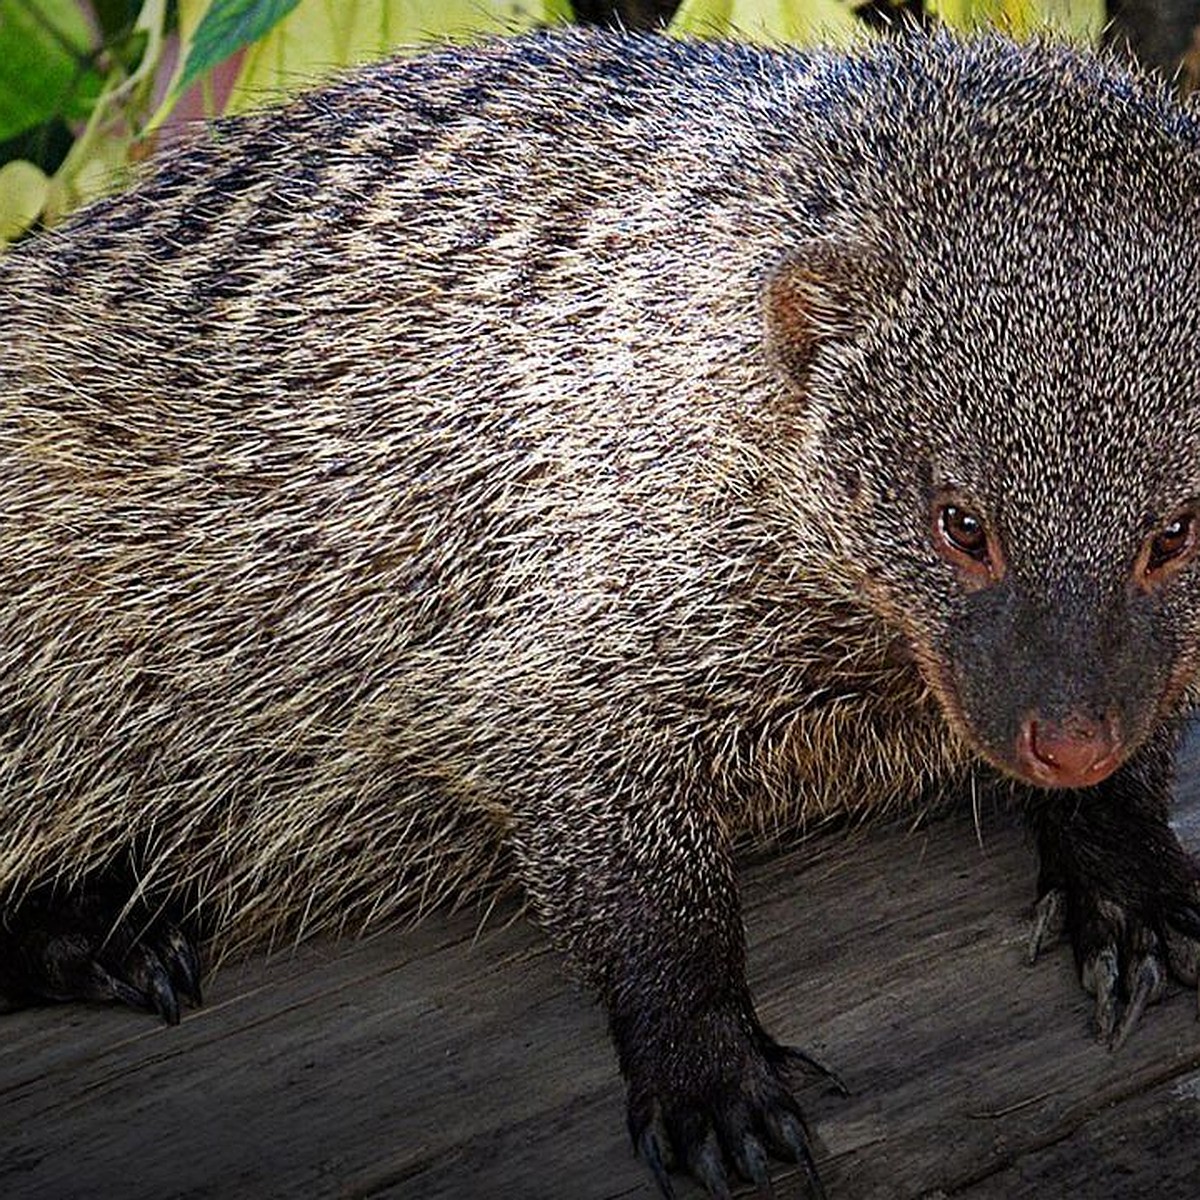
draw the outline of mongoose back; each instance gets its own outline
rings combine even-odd
[[[197,993],[196,938],[214,950],[418,910],[509,864],[548,931],[602,997],[628,1089],[630,1130],[666,1193],[673,1163],[722,1196],[735,1172],[764,1182],[770,1153],[801,1160],[819,1189],[782,1049],[759,1024],[748,989],[731,847],[738,838],[837,813],[869,813],[976,784],[1004,786],[1027,815],[1042,862],[1033,950],[1062,917],[1104,1037],[1119,1043],[1173,970],[1195,983],[1198,874],[1166,823],[1175,736],[1200,647],[1200,127],[1156,85],[1063,47],[901,36],[844,56],[563,31],[375,66],[163,157],[140,184],[0,260],[0,890],[0,991],[7,1000],[111,998],[177,1015]]]

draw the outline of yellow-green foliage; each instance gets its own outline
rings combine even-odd
[[[190,88],[201,87],[204,115],[243,112],[273,101],[345,66],[433,42],[520,31],[572,19],[570,0],[177,0],[145,0],[128,26],[104,39],[85,18],[80,0],[0,0],[0,143],[55,116],[70,120],[77,136],[66,158],[50,178],[33,162],[18,159],[0,167],[0,247],[39,220],[50,225],[77,205],[118,185],[130,162],[148,152],[149,138],[169,120]],[[731,36],[776,43],[848,42],[865,28],[848,0],[682,0],[671,31],[688,36]],[[1095,39],[1104,21],[1103,0],[925,0],[934,16],[961,29],[992,23],[1019,36],[1047,29],[1076,40]],[[213,85],[213,71],[223,66],[225,78],[219,92]]]
[[[969,29],[987,25],[998,27],[1018,37],[1040,32],[1050,31],[1074,41],[1092,41],[1098,37],[1107,18],[1102,0],[935,0],[930,6],[933,13],[946,24],[956,28]]]
[[[219,104],[206,105],[207,115],[242,111],[271,102],[349,64],[387,55],[400,47],[524,30],[571,19],[569,0],[180,0],[173,9],[165,0],[145,0],[118,47],[104,42],[83,17],[79,0],[0,0],[0,142],[58,115],[71,119],[79,130],[73,147],[52,178],[33,163],[19,159],[0,167],[0,247],[39,220],[50,225],[76,206],[119,185],[129,164],[147,152],[147,135],[155,133],[170,117],[193,82],[210,94],[211,71],[237,53],[241,56],[232,90]]]
[[[683,0],[671,24],[672,31],[681,35],[696,36],[732,36],[754,41],[803,45],[825,42],[845,44],[862,29],[850,6],[842,0]]]
[[[487,34],[511,34],[572,19],[569,0],[344,0],[336,4],[325,0],[289,0],[286,14],[245,48],[232,90],[221,110],[227,114],[248,111],[347,66],[383,57],[403,47],[419,48],[432,42],[467,41]],[[188,55],[195,47],[217,7],[212,0],[180,0],[180,31]],[[234,47],[218,45],[211,57],[214,65],[226,58]],[[264,3],[268,0],[224,0],[228,3]],[[180,82],[186,85],[193,73],[186,71]]]

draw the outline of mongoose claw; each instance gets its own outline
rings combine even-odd
[[[1085,959],[1080,971],[1082,986],[1095,997],[1094,1016],[1098,1040],[1114,1051],[1119,1050],[1138,1023],[1147,1005],[1157,1002],[1165,994],[1168,972],[1157,937],[1151,931],[1143,929],[1147,946],[1140,954],[1128,956],[1123,970],[1121,949],[1115,940],[1095,951]]]
[[[800,1117],[785,1113],[776,1118],[769,1117],[767,1123],[774,1141],[786,1148],[793,1160],[800,1165],[805,1174],[809,1193],[813,1200],[825,1200],[825,1191],[810,1150],[808,1134]],[[847,1089],[843,1094],[850,1095]],[[839,1086],[844,1087],[838,1079]]]
[[[200,982],[201,970],[199,956],[190,938],[175,925],[168,924],[159,932],[167,946],[172,979],[176,988],[192,1006],[199,1007],[203,1002]]]
[[[45,1001],[86,1001],[115,1002],[160,1015],[169,1025],[179,1023],[181,1001],[199,1006],[201,1000],[199,960],[193,944],[183,931],[160,915],[128,911],[115,888],[68,894],[51,893],[25,902],[16,918],[0,930],[0,998],[9,1008]]]
[[[1080,977],[1083,988],[1095,998],[1094,1021],[1097,1040],[1110,1045],[1116,1028],[1120,1001],[1120,975],[1117,946],[1108,944],[1089,955],[1080,968]]]
[[[774,1194],[770,1179],[767,1153],[760,1140],[753,1133],[746,1133],[739,1146],[734,1147],[734,1157],[738,1171],[743,1177],[755,1183],[761,1195],[769,1200],[773,1200]]]
[[[842,1097],[849,1097],[851,1093],[849,1088],[834,1070],[800,1047],[792,1046],[780,1046],[776,1048],[788,1066],[795,1066],[824,1078]]]
[[[701,1145],[688,1159],[689,1165],[694,1176],[704,1185],[710,1196],[717,1200],[732,1200],[721,1149],[714,1131],[710,1129]]]
[[[808,1194],[818,1200],[824,1197],[803,1117],[781,1075],[790,1064],[819,1072],[844,1091],[841,1081],[804,1052],[778,1046],[758,1028],[755,1039],[738,1045],[741,1062],[706,1063],[705,1072],[712,1071],[712,1078],[693,1076],[672,1087],[657,1087],[632,1078],[629,1122],[635,1145],[649,1167],[663,1197],[672,1200],[674,1192],[669,1171],[675,1167],[686,1169],[714,1200],[731,1197],[731,1173],[755,1185],[760,1196],[772,1200],[774,1193],[768,1168],[771,1155],[799,1164],[807,1181]]]
[[[1078,888],[1073,896],[1061,889],[1049,890],[1037,904],[1027,957],[1032,962],[1055,928],[1064,926],[1074,948],[1082,985],[1094,998],[1093,1018],[1097,1040],[1113,1051],[1121,1049],[1149,1006],[1164,998],[1171,975],[1194,987],[1200,979],[1200,916],[1193,905],[1165,906],[1152,916],[1099,894],[1098,890]]]
[[[1051,888],[1038,901],[1034,910],[1033,920],[1027,945],[1026,961],[1030,965],[1035,964],[1042,949],[1059,939],[1064,930],[1066,895],[1062,888]]]
[[[663,1140],[658,1129],[652,1126],[642,1132],[637,1139],[637,1150],[651,1171],[661,1194],[667,1200],[675,1200],[675,1194],[670,1178],[668,1160],[663,1152]]]
[[[114,997],[134,1007],[140,1007],[159,1013],[168,1024],[178,1024],[180,1017],[180,998],[198,1006],[201,1000],[195,969],[195,954],[185,942],[186,954],[175,944],[183,939],[178,929],[170,928],[157,934],[152,944],[144,943],[135,947],[127,954],[124,965],[127,976],[131,979],[137,999],[129,1000],[121,993],[114,993]]]
[[[1110,1045],[1114,1051],[1120,1049],[1130,1032],[1137,1024],[1146,1006],[1160,999],[1166,990],[1167,972],[1158,952],[1143,957],[1132,972],[1133,983],[1123,1017],[1113,1035]]]

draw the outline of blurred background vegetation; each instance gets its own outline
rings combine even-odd
[[[1195,33],[1200,17],[1200,0],[1066,0],[342,0],[0,0],[0,245],[50,224],[91,198],[121,186],[131,169],[161,142],[183,136],[188,122],[260,107],[345,66],[412,47],[571,22],[665,29],[684,36],[730,36],[792,44],[839,43],[893,27],[900,19],[965,28],[992,23],[1020,37],[1044,29],[1078,41],[1114,43],[1189,86],[1194,81]]]

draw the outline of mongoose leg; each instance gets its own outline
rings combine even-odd
[[[176,924],[138,904],[125,913],[128,889],[104,882],[71,892],[52,890],[26,898],[13,918],[0,925],[0,1007],[14,1008],[45,1001],[117,1001],[137,1009],[157,1012],[171,1025],[179,1022],[181,1000],[197,1005],[201,1002],[199,958],[191,940]]]
[[[777,1045],[758,1021],[745,977],[745,943],[730,849],[717,821],[700,805],[685,802],[675,806],[630,802],[597,842],[596,829],[572,837],[536,821],[518,840],[526,885],[545,922],[604,1000],[619,1061],[628,1085],[628,1124],[635,1146],[650,1167],[664,1196],[671,1196],[670,1170],[688,1170],[715,1197],[728,1196],[731,1173],[769,1189],[767,1162],[771,1154],[802,1165],[812,1196],[822,1195],[804,1121],[788,1077],[790,1067],[809,1067],[834,1078],[805,1054]]]
[[[1041,864],[1038,901],[1028,954],[1030,962],[1061,928],[1071,943],[1084,987],[1094,996],[1097,1037],[1114,1050],[1122,1045],[1148,1005],[1163,997],[1170,974],[1195,987],[1200,969],[1200,870],[1179,842],[1167,819],[1171,754],[1165,737],[1136,754],[1123,768],[1097,787],[1065,794],[1030,794],[1026,816],[1037,838]]]

